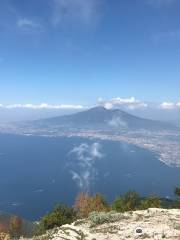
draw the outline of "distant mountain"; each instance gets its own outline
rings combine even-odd
[[[54,127],[58,128],[73,129],[100,130],[138,130],[142,129],[149,130],[177,130],[177,127],[174,125],[169,123],[151,120],[140,118],[118,109],[114,110],[110,110],[103,107],[96,107],[85,111],[69,115],[62,116],[34,121],[33,124],[39,127],[48,127],[52,128]]]

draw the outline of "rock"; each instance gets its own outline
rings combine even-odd
[[[108,221],[102,224],[94,224],[89,220],[78,221],[78,222],[60,227],[56,233],[52,233],[51,237],[42,238],[42,240],[46,239],[57,240],[120,240],[133,240],[137,239],[154,240],[166,239],[173,240],[180,240],[180,209],[171,209],[169,210],[152,208],[151,209],[122,214],[118,217],[117,213],[112,214],[107,214],[108,218],[109,216]],[[103,213],[102,217],[106,217]],[[114,221],[115,218],[118,221]],[[112,217],[112,222],[110,221]],[[36,238],[32,239],[36,240]]]
[[[143,232],[141,228],[137,228],[136,231],[137,234],[142,234],[142,232]]]

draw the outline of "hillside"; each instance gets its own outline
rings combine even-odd
[[[121,240],[130,239],[128,240],[141,239],[152,240],[156,239],[161,240],[159,239],[180,240],[180,209],[173,209],[169,210],[152,208],[147,210],[122,213],[104,213],[94,214],[90,215],[89,219],[79,220],[70,225],[65,225],[59,228],[54,229],[46,233],[46,235],[34,238],[34,240],[49,240],[47,239],[56,240]]]

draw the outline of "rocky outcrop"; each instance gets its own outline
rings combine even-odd
[[[34,238],[34,240],[45,240],[49,239],[54,240],[123,240],[127,239],[132,240],[136,239],[159,240],[161,239],[180,240],[180,209],[173,209],[169,210],[152,208],[147,210],[128,212],[122,214],[113,212],[109,213],[95,213],[91,215],[89,219],[79,220],[70,225],[65,225],[47,232],[44,236]]]

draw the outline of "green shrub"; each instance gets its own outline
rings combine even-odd
[[[45,232],[46,230],[61,226],[61,225],[68,224],[72,223],[75,219],[76,221],[76,213],[74,209],[69,207],[65,205],[57,205],[53,210],[53,211],[43,217],[40,222],[37,229],[37,234],[41,234]]]
[[[138,209],[140,204],[140,196],[134,191],[130,191],[126,193],[122,196],[117,197],[113,203],[112,205],[112,209],[118,212],[132,211]]]
[[[88,219],[91,221],[92,225],[93,226],[105,223],[110,223],[114,222],[124,219],[128,218],[126,217],[128,216],[124,216],[122,213],[118,213],[114,211],[110,211],[112,212],[94,212],[90,213]]]
[[[176,187],[174,192],[177,197],[177,198],[174,202],[173,206],[171,207],[176,208],[180,209],[180,188],[178,187]],[[178,198],[179,198],[179,199],[178,200]]]
[[[176,187],[175,190],[174,194],[175,192],[175,195],[180,196],[180,188]]]
[[[180,224],[176,223],[174,227],[175,229],[180,231]]]
[[[161,206],[161,200],[156,196],[150,196],[142,200],[140,205],[140,209],[145,209],[143,210],[150,208],[160,208]]]
[[[172,208],[175,208],[180,209],[180,200],[176,199],[178,200],[175,200],[172,206]]]
[[[124,205],[123,198],[124,197],[121,196],[117,197],[114,201],[112,205],[112,209],[118,212],[124,212]]]

